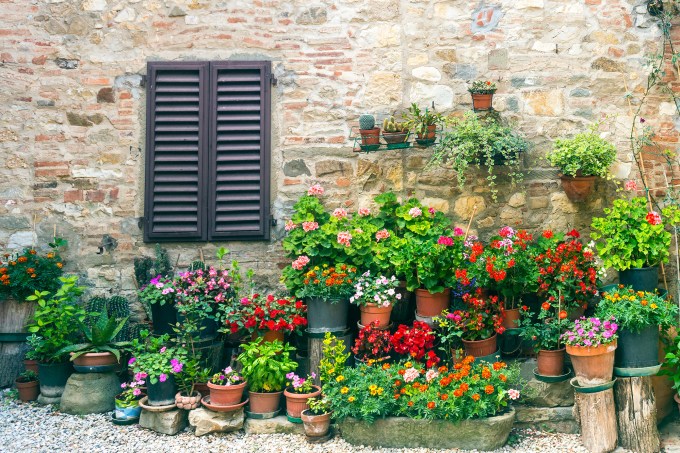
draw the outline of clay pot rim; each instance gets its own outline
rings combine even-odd
[[[539,353],[543,352],[544,353],[553,354],[566,352],[566,346],[560,349],[541,349],[540,348]]]
[[[371,129],[359,129],[361,135],[369,135],[367,136],[379,135],[381,127],[375,127]]]
[[[242,382],[241,384],[229,385],[223,385],[215,384],[209,381],[206,383],[208,388],[213,389],[222,390],[231,389],[235,390],[242,389],[247,385],[247,381]]]
[[[18,388],[23,388],[34,387],[39,385],[39,380],[35,380],[26,382],[21,382],[15,379],[15,386]]]
[[[288,389],[293,387],[288,387],[283,391],[284,397],[292,399],[307,399],[315,397],[321,394],[321,387],[316,385],[312,385],[316,390],[316,391],[309,393],[302,394],[289,391]]]
[[[569,181],[593,181],[599,177],[595,175],[572,176],[560,173],[558,174],[559,178],[564,181],[564,180]]]
[[[190,396],[184,395],[180,392],[178,391],[175,396],[176,399],[177,397],[184,398],[190,398],[197,399],[199,402],[202,397],[202,395],[200,392],[196,391],[194,391],[194,392],[196,396]]]
[[[680,403],[680,393],[677,393],[677,391],[674,395],[674,399],[679,405]]]
[[[463,342],[472,344],[476,343],[485,342],[494,338],[497,337],[498,334],[497,333],[493,333],[495,334],[491,337],[485,339],[479,340],[469,340],[461,339]]]
[[[436,295],[440,295],[444,294],[449,295],[450,293],[450,288],[446,288],[442,291],[441,292],[433,293],[426,289],[422,288],[418,288],[414,291],[419,294]]]
[[[284,390],[273,392],[256,392],[249,390],[250,395],[251,394],[258,395],[279,395],[283,394]]]
[[[614,340],[613,342],[593,347],[594,346],[586,346],[566,345],[566,350],[569,355],[576,356],[595,356],[602,355],[614,352],[617,347],[617,340]]]
[[[390,304],[388,307],[379,306],[376,304],[372,303],[368,303],[360,306],[360,311],[376,313],[384,313],[387,311],[391,311],[393,308],[394,304]],[[373,311],[368,311],[371,310]]]

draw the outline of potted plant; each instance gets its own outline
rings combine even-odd
[[[15,381],[15,385],[18,391],[20,401],[27,402],[36,400],[39,394],[39,387],[38,374],[30,370],[26,370],[17,377]]]
[[[356,282],[354,295],[350,297],[350,302],[359,306],[361,317],[360,321],[361,325],[365,326],[375,321],[383,328],[389,326],[392,308],[401,298],[401,294],[397,293],[395,289],[398,285],[398,281],[394,275],[389,278],[382,276],[372,277],[370,271],[367,271],[360,276]]]
[[[521,153],[528,150],[528,143],[520,134],[497,118],[492,116],[481,118],[473,112],[467,112],[460,118],[455,118],[450,121],[451,128],[446,131],[441,140],[435,147],[431,158],[426,167],[431,168],[438,166],[445,166],[455,171],[459,188],[464,187],[467,180],[466,174],[470,167],[476,166],[483,167],[487,175],[486,180],[493,202],[497,201],[498,191],[496,187],[497,172],[496,167],[504,167],[509,169],[508,175],[513,185],[519,185],[523,180],[523,174],[520,170],[521,158]]]
[[[353,347],[351,348],[356,362],[365,363],[370,365],[376,362],[384,362],[390,360],[390,354],[392,350],[392,346],[390,341],[391,337],[389,330],[380,329],[377,322],[373,321],[359,330],[358,334]]]
[[[408,110],[402,117],[406,120],[404,124],[409,130],[413,130],[416,134],[416,142],[422,146],[428,146],[434,143],[436,139],[436,128],[444,123],[444,118],[441,114],[427,108],[421,110],[416,103],[412,103]]]
[[[198,408],[201,404],[201,400],[203,396],[196,388],[197,377],[201,369],[200,368],[199,360],[195,357],[185,359],[184,363],[177,362],[176,366],[173,362],[173,371],[178,391],[175,395],[175,404],[178,409],[191,410]]]
[[[604,293],[596,312],[597,317],[603,319],[615,318],[618,325],[618,346],[615,352],[615,366],[619,368],[636,368],[655,367],[658,363],[659,328],[666,332],[677,320],[677,306],[672,302],[656,294],[640,291],[636,291],[629,287],[619,286]]]
[[[427,369],[435,366],[440,360],[434,351],[436,337],[435,333],[429,325],[423,322],[418,321],[414,321],[412,326],[400,325],[390,339],[392,347],[395,353],[400,355],[407,360],[413,360],[419,362],[426,362]]]
[[[316,397],[314,398],[310,398],[307,403],[309,407],[301,412],[301,417],[306,435],[311,438],[316,438],[326,436],[329,432],[332,413],[330,409],[330,403],[324,397]]]
[[[167,406],[175,404],[176,386],[175,375],[181,373],[184,365],[187,360],[187,353],[185,349],[179,346],[169,346],[169,335],[165,334],[159,337],[151,336],[147,330],[142,330],[139,338],[135,338],[131,343],[132,355],[127,364],[132,367],[135,374],[135,379],[140,380],[144,379],[147,385],[148,404],[152,406]]]
[[[35,334],[31,334],[26,340],[28,348],[25,354],[23,362],[24,368],[27,371],[33,371],[37,374],[39,372],[38,367],[38,362],[39,356],[36,351],[34,346],[40,342],[39,338]]]
[[[668,376],[671,380],[673,384],[672,387],[675,391],[674,398],[680,410],[680,335],[678,335],[670,342],[665,351],[666,351],[664,365],[660,372],[660,374]]]
[[[301,416],[302,411],[309,409],[308,401],[312,398],[318,397],[321,393],[321,388],[313,383],[316,376],[315,372],[305,378],[299,376],[292,371],[285,376],[288,380],[287,386],[284,391],[284,395],[286,399],[287,416],[290,421],[296,423],[302,423]]]
[[[146,285],[142,286],[138,292],[138,296],[141,303],[150,309],[153,326],[153,331],[155,335],[173,334],[173,328],[177,321],[177,311],[175,303],[176,296],[174,283],[172,279],[159,274],[150,280]]]
[[[229,366],[223,370],[214,374],[207,384],[210,391],[210,404],[218,406],[229,406],[241,403],[244,390],[247,384],[243,377]]]
[[[121,389],[123,389],[115,398],[115,404],[114,419],[122,421],[136,420],[140,417],[141,409],[139,402],[145,395],[142,391],[144,384],[144,380],[133,380],[129,382],[121,384]]]
[[[560,340],[569,323],[567,312],[560,304],[552,304],[546,301],[542,305],[537,315],[531,312],[527,306],[522,306],[520,324],[520,338],[533,342],[534,348],[537,353],[537,374],[543,376],[561,376],[564,374],[565,344]]]
[[[113,341],[127,323],[128,317],[118,320],[109,316],[105,310],[100,313],[89,313],[89,316],[96,319],[91,327],[84,323],[79,323],[85,340],[84,342],[70,345],[63,348],[57,353],[61,355],[70,354],[70,359],[74,364],[74,368],[79,372],[102,372],[111,371],[120,362],[121,352],[131,344],[126,341]]]
[[[447,309],[438,316],[433,319],[434,325],[437,332],[437,337],[440,342],[440,349],[446,357],[450,357],[452,363],[459,363],[465,356],[463,347],[462,338],[463,330],[459,328],[459,323],[455,320],[462,315],[452,313]]]
[[[243,365],[242,374],[243,378],[248,382],[250,412],[258,414],[270,414],[278,411],[280,401],[286,382],[286,375],[297,368],[297,364],[290,356],[294,348],[277,340],[269,342],[259,338],[242,346],[244,351],[238,356],[238,361]]]
[[[406,142],[409,134],[409,125],[405,122],[396,122],[394,116],[390,116],[389,118],[385,118],[383,122],[383,138],[387,144],[388,149],[402,143]]]
[[[272,295],[262,296],[255,293],[251,298],[244,297],[239,304],[226,314],[226,327],[228,331],[233,332],[244,330],[250,333],[252,339],[261,334],[266,341],[276,341],[283,342],[285,332],[291,333],[297,332],[303,327],[307,325],[306,312],[306,307],[303,302],[292,298],[277,298]]]
[[[196,375],[195,390],[199,392],[203,395],[209,395],[210,391],[208,385],[208,380],[209,382],[213,375],[212,369],[208,368],[200,368]]]
[[[597,177],[607,177],[610,167],[616,159],[616,149],[614,145],[597,135],[597,128],[600,124],[595,124],[586,132],[578,134],[574,138],[556,140],[551,151],[545,156],[552,166],[559,167],[562,186],[568,198],[575,203],[585,201],[592,191]]]
[[[375,126],[375,116],[368,114],[362,114],[359,118],[359,127],[362,140],[361,148],[365,151],[372,151],[378,149],[380,145],[380,128]]]
[[[6,252],[1,255],[0,262],[0,301],[8,306],[15,303],[23,303],[27,297],[38,291],[56,292],[61,285],[60,278],[63,273],[63,261],[59,253],[60,248],[67,245],[67,240],[55,237],[52,243],[48,244],[50,249],[45,253],[41,253],[34,248],[26,248],[19,252]],[[19,326],[6,326],[10,328],[23,328],[32,314],[28,311],[25,319],[19,321]],[[20,307],[12,307],[15,314],[23,312]],[[33,303],[27,306],[32,307]],[[0,320],[4,320],[4,315]],[[6,332],[9,330],[0,330]]]
[[[497,334],[501,334],[506,330],[503,326],[503,307],[497,296],[484,296],[481,289],[477,289],[474,293],[468,293],[463,296],[464,309],[452,311],[447,316],[461,332],[461,339],[466,355],[477,357],[485,357],[496,353],[498,349],[497,344]]]
[[[663,208],[660,213],[649,210],[646,199],[641,196],[630,199],[616,199],[612,207],[604,209],[605,217],[593,218],[591,236],[597,243],[597,249],[605,267],[610,267],[619,271],[619,282],[626,286],[632,286],[635,291],[654,292],[658,284],[658,264],[668,262],[671,234],[664,227],[678,225],[680,221],[680,211],[673,205]]]
[[[475,80],[468,88],[468,90],[471,94],[473,105],[473,109],[476,111],[484,111],[492,109],[492,104],[493,96],[497,89],[496,84],[491,81]]]
[[[618,326],[613,318],[602,320],[594,317],[588,318],[583,317],[574,321],[562,335],[561,340],[566,346],[566,352],[570,356],[576,378],[580,386],[587,387],[606,383],[612,381],[614,361],[614,352],[617,347],[617,334]]]

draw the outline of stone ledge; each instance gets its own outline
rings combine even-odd
[[[141,413],[139,424],[141,428],[146,428],[162,434],[171,435],[175,435],[184,429],[187,425],[187,411],[176,409],[164,412],[151,412],[143,409]]]
[[[295,424],[288,421],[286,416],[278,416],[273,418],[261,420],[257,419],[246,418],[243,427],[246,434],[304,434],[304,429],[302,424]]]
[[[242,408],[237,411],[224,413],[214,412],[202,407],[189,412],[188,420],[190,425],[195,428],[194,433],[197,436],[213,433],[222,433],[240,430],[243,426],[244,422],[244,411]]]
[[[514,427],[522,429],[530,428],[542,431],[575,434],[579,433],[579,427],[573,413],[573,406],[548,408],[544,407],[533,407],[521,405],[515,405],[516,419],[515,417]]]

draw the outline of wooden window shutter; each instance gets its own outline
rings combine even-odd
[[[207,240],[207,179],[209,129],[208,114],[209,62],[148,62],[146,169],[144,241],[181,240]]]
[[[270,164],[271,62],[266,61],[211,62],[210,153],[209,225],[208,236],[209,240],[228,239],[269,239],[270,231]]]

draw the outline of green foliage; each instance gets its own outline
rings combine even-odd
[[[319,367],[320,380],[322,384],[332,381],[337,375],[342,374],[346,367],[347,361],[351,354],[347,351],[347,347],[342,339],[340,340],[328,331],[324,336],[322,350],[322,359],[320,360]]]
[[[97,314],[107,311],[107,298],[102,296],[92,296],[88,301],[86,305],[86,311],[90,314],[96,313]],[[95,318],[89,317],[86,321],[91,321]]]
[[[32,296],[28,296],[27,300],[37,302],[37,307],[33,317],[33,322],[28,325],[28,332],[36,335],[40,340],[34,343],[34,355],[38,361],[45,363],[51,363],[60,362],[63,358],[62,348],[72,344],[80,331],[80,326],[87,316],[85,310],[77,303],[85,288],[77,285],[78,276],[60,277],[62,285],[52,296],[48,297],[49,291],[36,291]]]
[[[599,136],[597,132],[597,123],[587,132],[578,134],[572,138],[566,139],[562,138],[555,141],[553,150],[545,156],[552,165],[558,167],[563,174],[569,176],[593,176],[606,177],[610,167],[616,159],[616,149],[614,145]]]
[[[134,373],[146,373],[147,383],[156,384],[163,375],[175,374],[173,368],[172,359],[182,364],[186,363],[188,359],[186,349],[179,345],[172,345],[168,334],[157,337],[151,336],[147,330],[140,331],[140,337],[134,339],[131,343],[132,358],[130,360]]]
[[[199,260],[195,260],[189,265],[188,270],[191,272],[198,270],[205,270],[205,264],[203,261]]]
[[[526,306],[521,308],[520,328],[519,334],[522,339],[533,342],[535,351],[546,350],[556,350],[564,348],[564,344],[560,342],[560,337],[571,323],[568,318],[563,306],[553,305],[545,305],[547,308],[541,308],[537,315],[528,310]]]
[[[605,293],[597,308],[596,316],[601,319],[607,319],[614,317],[620,327],[633,332],[638,332],[650,326],[660,326],[663,332],[677,323],[678,309],[673,301],[662,297],[657,294],[639,291],[635,291],[630,287],[619,285],[616,289]]]
[[[523,175],[520,170],[520,154],[528,150],[528,142],[512,128],[501,123],[498,119],[491,117],[481,118],[473,112],[466,112],[462,118],[456,118],[451,121],[451,129],[446,132],[439,143],[435,147],[427,168],[442,165],[449,166],[455,171],[459,187],[464,188],[466,181],[466,172],[470,166],[484,166],[487,171],[487,183],[491,191],[492,199],[496,202],[497,196],[495,167],[503,165],[511,169],[509,175],[513,184],[520,184],[523,180]]]
[[[330,412],[331,408],[330,407],[330,402],[325,398],[320,397],[316,397],[308,400],[309,409],[312,415],[323,415]]]
[[[654,266],[668,261],[672,234],[665,230],[665,226],[674,226],[680,223],[680,212],[676,206],[669,206],[661,210],[661,223],[657,223],[649,215],[646,198],[637,197],[630,200],[624,199],[615,200],[612,207],[604,209],[606,216],[602,218],[593,218],[591,237],[597,241],[597,249],[606,267],[611,267],[619,271],[631,268],[640,268]]]
[[[20,253],[5,253],[0,261],[0,299],[7,297],[13,297],[22,302],[28,296],[38,291],[55,292],[61,284],[59,280],[63,273],[62,269],[63,265],[59,252],[59,248],[67,245],[67,241],[60,238],[54,238],[54,242],[49,244],[51,250],[42,255],[32,248],[26,248]]]
[[[155,259],[148,257],[134,258],[133,262],[134,268],[134,274],[137,285],[140,288],[147,284],[153,278],[159,275],[163,277],[171,277],[173,273],[173,269],[166,249],[162,248],[159,244],[155,244]]]
[[[33,382],[38,381],[38,374],[34,371],[30,370],[26,370],[21,373],[20,373],[16,379],[16,382],[23,383]]]
[[[155,257],[156,257],[154,265],[156,273],[166,277],[171,276],[173,272],[173,268],[171,263],[169,257],[168,253],[166,249],[160,246],[160,244],[155,244]]]
[[[673,382],[673,387],[677,393],[680,393],[680,334],[673,339],[671,343],[666,349],[665,360],[663,368],[661,370],[660,374],[668,376]]]
[[[413,130],[420,137],[427,136],[428,126],[438,125],[442,125],[444,121],[443,115],[427,108],[421,110],[416,103],[412,103],[407,112],[402,116],[406,121],[404,123],[409,130]]]
[[[86,353],[92,353],[111,352],[119,362],[120,360],[121,351],[125,349],[129,344],[129,342],[116,342],[115,338],[121,330],[125,327],[128,317],[118,320],[112,317],[111,318],[105,310],[98,313],[91,313],[88,315],[95,320],[90,326],[83,322],[78,322],[86,341],[81,343],[69,345],[64,347],[57,352],[57,355],[65,355],[71,353],[71,361]]]
[[[359,118],[359,126],[361,130],[369,130],[374,128],[375,126],[375,119],[373,115],[367,114],[362,114]]]
[[[137,287],[141,287],[147,284],[152,277],[156,275],[153,274],[154,263],[153,259],[149,257],[135,257],[133,261],[134,272],[135,280],[137,283]]]
[[[242,375],[248,382],[250,391],[267,393],[282,391],[286,384],[286,374],[293,371],[297,368],[297,363],[289,357],[295,349],[291,346],[278,341],[266,342],[261,337],[243,346],[243,352],[238,356],[238,360],[242,365]]]
[[[108,299],[107,308],[107,312],[110,317],[119,320],[125,318],[126,321],[124,326],[115,337],[113,341],[128,341],[132,339],[130,328],[130,323],[129,319],[130,315],[130,309],[128,300],[123,296],[115,295]]]
[[[409,128],[407,123],[403,122],[396,122],[394,116],[390,116],[389,118],[385,118],[383,122],[383,131],[390,133],[397,133],[408,132]]]
[[[468,87],[468,91],[473,94],[493,94],[498,89],[495,83],[491,81],[476,80]]]

